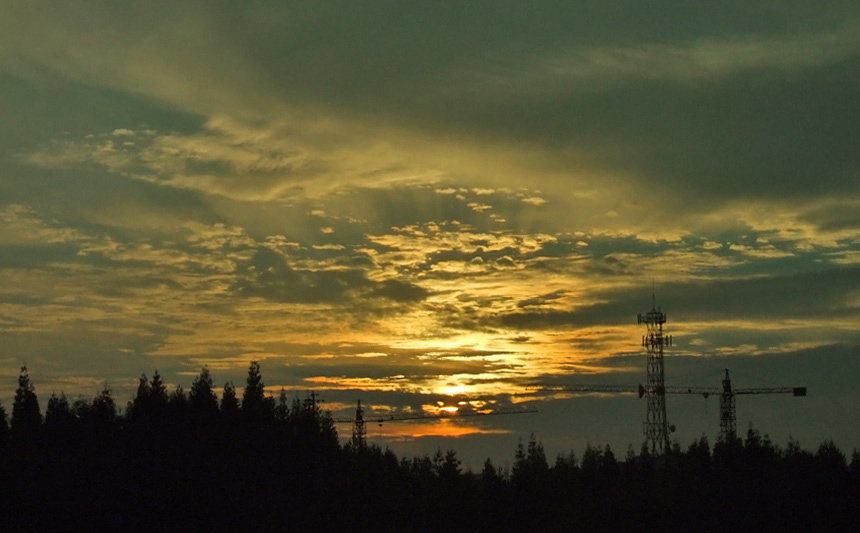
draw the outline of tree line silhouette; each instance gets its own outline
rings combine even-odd
[[[356,439],[341,445],[329,412],[321,410],[314,396],[289,398],[283,389],[277,397],[267,395],[258,362],[251,362],[241,398],[232,383],[226,383],[219,401],[209,369],[203,368],[187,392],[180,386],[169,392],[158,373],[141,376],[136,393],[121,415],[107,386],[90,400],[52,394],[43,415],[26,367],[21,368],[10,419],[0,404],[0,529],[7,531],[126,528],[130,526],[158,531],[205,528],[223,530],[321,530],[474,531],[639,530],[680,531],[802,529],[857,531],[860,524],[860,453],[855,449],[850,459],[831,441],[824,441],[813,454],[791,439],[783,450],[751,426],[744,439],[711,445],[704,436],[683,450],[677,442],[664,457],[652,457],[644,446],[638,454],[631,446],[620,460],[609,446],[587,445],[580,458],[572,451],[549,460],[542,444],[533,436],[516,448],[511,466],[496,466],[488,458],[479,473],[464,469],[454,449],[413,458],[399,458],[391,451]]]

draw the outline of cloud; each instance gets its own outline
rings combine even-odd
[[[558,290],[551,293],[546,294],[523,300],[517,303],[517,306],[521,308],[530,307],[538,307],[543,306],[561,298],[567,293],[563,290]]]
[[[195,2],[105,6],[8,4],[0,7],[0,218],[0,328],[4,336],[0,365],[14,379],[20,356],[73,395],[107,375],[128,396],[140,372],[158,368],[177,384],[206,364],[239,383],[250,359],[265,359],[267,382],[291,388],[328,387],[333,402],[352,407],[357,396],[394,410],[452,401],[451,390],[488,401],[538,401],[522,396],[521,383],[539,378],[560,382],[571,375],[633,378],[641,333],[634,314],[650,309],[652,288],[668,314],[677,349],[666,362],[686,371],[701,363],[792,372],[856,347],[860,256],[856,90],[860,14],[856,6],[799,2],[709,6],[672,1],[658,12],[640,3],[616,1],[569,4],[383,4],[272,2],[235,5]],[[591,397],[584,406],[546,397],[542,406],[566,419],[594,419],[594,435],[641,440],[638,405],[605,407]],[[571,440],[548,422],[533,423],[566,448]],[[631,431],[605,423],[635,412]],[[0,399],[10,398],[13,379],[0,386]]]
[[[405,302],[420,301],[426,299],[430,291],[422,287],[412,284],[406,283],[396,280],[387,280],[380,283],[378,287],[374,289],[370,292],[370,296],[387,298],[399,302]]]
[[[106,16],[62,7],[52,23],[37,18],[35,12],[20,7],[9,14],[33,21],[30,38],[10,27],[7,49],[73,78],[86,77],[112,89],[145,95],[206,118],[204,130],[190,135],[163,133],[147,159],[147,178],[175,187],[246,199],[288,198],[302,193],[324,194],[347,179],[374,184],[455,177],[490,160],[481,152],[494,151],[501,164],[485,170],[511,184],[521,177],[543,174],[552,197],[562,192],[555,178],[566,174],[568,189],[588,190],[588,177],[580,187],[570,187],[571,169],[607,181],[643,176],[652,183],[668,182],[688,203],[702,197],[687,189],[690,175],[696,175],[695,190],[722,196],[743,182],[750,193],[768,196],[778,175],[791,183],[782,193],[808,190],[813,179],[843,185],[856,163],[844,142],[821,147],[810,144],[809,132],[842,127],[841,138],[851,138],[851,125],[837,121],[846,114],[831,103],[848,101],[834,91],[839,79],[820,78],[817,69],[850,61],[858,38],[856,12],[809,19],[815,23],[801,32],[790,18],[770,16],[772,27],[755,27],[740,35],[717,25],[704,37],[681,26],[667,35],[659,17],[651,19],[628,46],[613,45],[610,36],[631,35],[621,28],[588,29],[579,10],[535,9],[534,25],[523,24],[511,6],[495,6],[490,17],[465,7],[455,11],[480,27],[493,19],[487,42],[465,47],[471,34],[450,23],[451,12],[403,8],[402,26],[379,23],[372,9],[358,11],[346,5],[325,15],[308,9],[267,7],[263,18],[254,6],[224,12],[196,5],[166,10],[171,16],[142,15],[135,10],[111,9],[112,25],[129,25],[127,37],[91,25]],[[469,94],[460,86],[423,88],[431,78],[474,85],[453,73],[480,74],[502,57],[513,65],[503,86],[558,87],[552,98],[519,95],[531,103],[525,108],[491,100],[501,82],[479,87],[480,107],[451,95]],[[430,37],[435,26],[451,39],[433,55],[413,35]],[[557,42],[540,33],[566,26],[581,29]],[[713,85],[667,88],[660,83],[705,79]],[[405,101],[371,97],[370,87],[385,94],[420,94]],[[774,95],[767,80],[773,72],[791,71],[793,78],[777,79],[779,91]],[[517,27],[522,38],[504,46],[502,27]],[[436,132],[455,129],[466,134],[444,143]],[[623,86],[604,88],[594,79],[623,79]],[[215,53],[224,63],[199,62],[192,58]],[[359,29],[373,27],[387,37],[379,41]],[[288,40],[278,36],[278,23],[295,31]],[[107,163],[119,151],[115,148],[97,156]],[[315,59],[327,58],[326,69],[311,69]],[[111,126],[108,132],[134,130],[131,124]],[[138,61],[135,70],[127,69],[129,50]],[[328,30],[313,34],[299,20]],[[802,152],[807,164],[785,163]],[[454,52],[474,49],[453,65]],[[473,170],[467,172],[472,180],[491,182]],[[733,79],[752,75],[751,87]],[[402,55],[391,53],[390,42],[398,42]],[[486,140],[488,130],[495,131],[495,147]],[[557,150],[538,145],[554,138]],[[168,46],[182,35],[184,47]],[[803,95],[811,95],[804,107],[796,104]],[[705,8],[693,19],[708,20]],[[470,189],[488,192],[496,187],[478,186]],[[832,157],[814,158],[824,148]],[[37,35],[42,45],[28,47]],[[695,124],[710,124],[707,134]],[[584,78],[585,87],[570,83]],[[263,25],[249,34],[248,26]]]
[[[717,36],[667,44],[655,42],[641,42],[629,47],[592,46],[577,47],[541,56],[520,58],[520,69],[513,65],[508,72],[495,70],[485,77],[506,90],[536,92],[570,90],[572,86],[579,90],[598,91],[617,84],[646,81],[669,81],[687,84],[714,81],[743,73],[767,71],[797,71],[840,63],[855,55],[860,39],[860,27],[847,25],[839,29],[795,35],[789,38],[755,36]]]
[[[41,218],[33,208],[28,206],[11,204],[11,205],[0,206],[0,220],[3,224],[0,230],[0,245],[50,245],[88,241],[91,237],[82,233],[75,228],[63,227],[55,222],[51,223]]]

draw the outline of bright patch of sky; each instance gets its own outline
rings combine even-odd
[[[269,391],[317,389],[344,416],[359,399],[384,412],[456,407],[462,401],[538,406],[546,415],[474,418],[391,428],[370,437],[409,452],[461,446],[472,465],[489,455],[511,456],[518,440],[533,430],[552,452],[599,442],[638,448],[644,406],[629,398],[604,399],[534,395],[523,384],[542,381],[638,382],[645,378],[635,314],[648,309],[654,288],[675,336],[666,382],[715,387],[726,367],[764,377],[772,385],[809,384],[809,400],[777,403],[763,417],[742,405],[738,422],[753,421],[781,442],[791,435],[811,446],[828,437],[847,447],[860,446],[857,426],[828,404],[860,400],[844,376],[857,375],[860,338],[860,120],[857,96],[860,9],[852,2],[765,2],[712,7],[684,2],[665,3],[658,12],[639,2],[458,4],[257,2],[229,7],[203,1],[91,7],[83,4],[7,4],[0,8],[0,271],[0,401],[9,410],[19,366],[26,363],[42,400],[55,391],[92,396],[108,380],[121,405],[131,396],[140,374],[158,369],[171,384],[186,386],[203,365],[240,387],[249,361],[260,360]],[[716,422],[678,405],[681,444],[717,431]],[[559,417],[584,421],[572,428],[559,423]]]

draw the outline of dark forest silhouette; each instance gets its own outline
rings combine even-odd
[[[0,529],[5,531],[134,528],[161,531],[185,529],[326,531],[397,530],[533,531],[660,530],[688,531],[733,530],[803,530],[856,531],[860,529],[860,455],[855,449],[850,459],[831,441],[823,442],[813,454],[791,440],[783,450],[750,426],[745,439],[710,445],[704,436],[683,451],[677,443],[664,458],[650,457],[645,446],[637,455],[631,446],[620,460],[609,446],[587,446],[579,458],[572,451],[551,461],[534,436],[515,450],[511,468],[500,468],[487,459],[481,472],[464,471],[454,450],[438,451],[432,456],[399,458],[390,450],[353,440],[341,447],[330,415],[312,397],[291,399],[283,389],[276,399],[266,395],[259,364],[252,362],[240,401],[233,383],[226,383],[219,403],[210,371],[204,367],[187,392],[180,386],[169,393],[157,371],[149,378],[142,374],[135,396],[121,416],[107,386],[92,399],[68,400],[63,394],[50,396],[43,418],[26,366],[20,372],[10,422],[0,405]]]

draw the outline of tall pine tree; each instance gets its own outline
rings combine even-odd
[[[21,366],[12,412],[11,433],[13,438],[24,438],[35,435],[40,430],[42,419],[39,405],[34,387],[30,381],[27,366]]]
[[[0,448],[4,445],[8,439],[9,429],[5,411],[1,403],[0,406]]]
[[[212,378],[208,368],[204,366],[198,377],[196,377],[192,384],[189,395],[189,403],[195,420],[202,421],[212,421],[217,417],[218,411],[218,402],[217,397],[214,391],[214,386]]]
[[[68,432],[74,422],[74,418],[69,401],[63,392],[58,396],[54,393],[49,399],[47,404],[45,416],[45,427],[49,432],[59,434]]]
[[[243,393],[242,406],[242,410],[249,415],[255,415],[261,412],[263,408],[264,398],[264,382],[263,384],[259,363],[256,361],[252,361],[249,366],[248,374],[245,388]]]
[[[239,403],[236,394],[235,386],[233,385],[232,381],[227,381],[224,386],[220,406],[221,414],[227,416],[235,416],[239,409]]]
[[[247,381],[243,394],[241,410],[243,420],[252,426],[261,427],[273,421],[274,413],[274,399],[265,397],[265,387],[262,379],[259,362],[253,360],[249,366]]]

